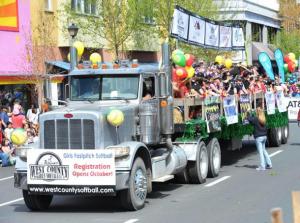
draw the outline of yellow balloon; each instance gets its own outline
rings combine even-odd
[[[230,59],[226,59],[225,62],[225,67],[228,69],[232,67],[232,60]]]
[[[91,60],[92,64],[96,64],[100,62],[101,62],[101,55],[98,53],[92,53],[90,56],[90,62]]]
[[[14,130],[11,134],[11,140],[13,144],[18,145],[23,145],[27,140],[27,135],[25,130],[21,128],[18,128]]]
[[[195,73],[195,69],[191,66],[186,66],[185,68],[187,72],[187,78],[192,78],[193,77]]]
[[[116,127],[120,126],[124,121],[124,114],[121,110],[115,109],[114,109],[110,111],[107,116],[107,121],[112,125]]]
[[[218,55],[217,57],[216,55],[215,62],[216,62],[221,65],[222,63],[223,65],[224,60],[222,56]]]
[[[294,53],[289,53],[288,55],[289,59],[293,61],[293,59],[294,61],[296,57]]]
[[[78,57],[81,57],[84,51],[84,47],[83,43],[79,41],[75,41],[73,45],[77,50]]]
[[[70,53],[68,53],[67,58],[70,63]]]

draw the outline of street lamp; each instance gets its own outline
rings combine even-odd
[[[75,66],[76,68],[77,62],[77,51],[73,45],[74,39],[75,38],[77,34],[79,29],[76,25],[72,23],[68,28],[68,31],[71,38],[70,43],[70,71],[74,70]]]

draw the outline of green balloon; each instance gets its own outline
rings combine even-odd
[[[284,72],[287,73],[288,71],[288,64],[284,64],[284,68],[283,66],[284,70]]]
[[[172,58],[174,63],[179,66],[184,67],[185,67],[186,63],[186,59],[184,55],[185,54],[178,54],[176,55]]]

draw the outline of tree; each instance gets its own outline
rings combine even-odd
[[[120,52],[125,50],[129,42],[130,38],[137,30],[143,30],[143,25],[140,21],[140,14],[138,4],[139,2],[135,0],[91,0],[89,1],[85,1],[85,4],[92,4],[96,11],[96,15],[86,16],[82,16],[77,13],[73,6],[67,3],[61,13],[67,17],[69,21],[75,22],[80,27],[80,31],[83,35],[87,36],[91,39],[100,47],[106,45],[113,54],[116,60],[120,57]]]

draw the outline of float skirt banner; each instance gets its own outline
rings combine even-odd
[[[235,96],[233,95],[226,97],[223,100],[223,104],[225,116],[227,124],[228,125],[235,124],[233,123],[238,123],[238,113],[236,103]]]
[[[0,30],[13,31],[19,31],[18,16],[18,0],[0,0]]]
[[[53,150],[31,149],[28,150],[27,171],[27,182],[29,191],[33,193],[61,193],[74,194],[78,193],[82,194],[95,193],[101,195],[101,192],[110,191],[113,195],[116,182],[115,163],[114,152],[110,150],[63,150],[57,149]]]
[[[244,125],[249,124],[249,122],[247,118],[247,114],[250,110],[251,112],[251,107],[250,96],[247,94],[241,94],[240,97],[240,108],[242,123]]]
[[[221,131],[220,113],[219,102],[219,97],[213,97],[213,96],[205,99],[205,106],[206,104],[205,110],[207,127],[208,133],[211,132]]]
[[[275,114],[275,97],[274,93],[270,92],[266,92],[265,95],[266,105],[267,109],[267,113],[268,115]]]
[[[282,52],[280,49],[276,49],[274,53],[274,56],[277,64],[280,77],[281,81],[281,83],[285,83],[284,65],[284,60]]]
[[[258,57],[259,61],[265,70],[268,76],[271,80],[274,80],[275,79],[270,58],[266,52],[261,52]]]

